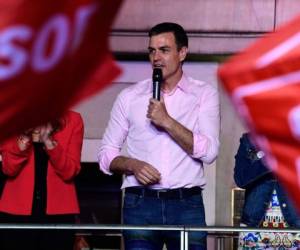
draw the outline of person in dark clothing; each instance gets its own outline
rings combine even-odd
[[[235,157],[234,179],[238,187],[245,189],[245,199],[241,219],[241,226],[275,228],[292,227],[296,228],[300,227],[300,218],[295,209],[291,201],[286,194],[284,190],[273,174],[265,165],[263,160],[264,156],[263,152],[257,149],[251,141],[249,133],[244,133],[241,138],[238,151]],[[267,247],[284,247],[284,249],[295,249],[291,247],[300,247],[300,245],[295,246],[298,242],[293,234],[264,234],[256,233],[257,239],[255,249],[270,249]],[[243,234],[240,245],[242,249],[249,246],[249,242],[253,245],[253,236],[250,241],[249,234]]]

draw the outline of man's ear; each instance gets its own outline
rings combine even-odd
[[[182,63],[184,61],[186,57],[188,52],[188,48],[184,46],[184,47],[181,48],[179,52],[180,60]]]

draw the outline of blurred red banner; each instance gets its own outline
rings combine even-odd
[[[300,162],[300,56],[300,16],[273,33],[267,35],[241,53],[233,57],[219,68],[218,75],[225,88],[230,96],[235,107],[252,134],[257,146],[263,150],[266,154],[266,159],[268,166],[272,169],[284,186],[300,211],[300,184],[299,180]]]
[[[72,105],[106,86],[120,73],[120,69],[117,67],[109,50],[108,37],[113,20],[121,4],[122,0],[107,1],[103,0],[62,0],[58,1],[22,0],[0,0],[0,131],[0,141],[13,134],[45,122],[60,115]]]

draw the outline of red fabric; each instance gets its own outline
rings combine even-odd
[[[65,117],[66,125],[63,129],[54,134],[53,139],[57,141],[57,146],[52,150],[48,150],[49,160],[47,174],[47,214],[58,214],[79,213],[79,209],[76,192],[73,180],[80,170],[80,162],[84,128],[82,119],[79,113],[69,111]],[[32,147],[22,153],[17,145],[17,138],[14,137],[2,144],[2,156],[3,172],[10,177],[6,181],[0,202],[0,211],[18,215],[31,215],[34,186],[34,152]]]
[[[65,0],[55,1],[47,0],[43,1],[37,0],[0,0],[0,130],[0,141],[27,128],[36,126],[61,115],[69,107],[77,102],[103,88],[108,84],[119,74],[120,70],[115,64],[109,49],[108,38],[110,27],[122,0],[107,1],[103,0]]]
[[[277,175],[295,202],[300,211],[300,137],[300,100],[299,96],[300,90],[300,16],[279,29],[274,34],[269,34],[241,53],[233,57],[219,68],[219,77],[231,97],[236,108],[250,130],[258,146],[265,151],[267,163]]]

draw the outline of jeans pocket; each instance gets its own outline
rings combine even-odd
[[[124,203],[123,207],[126,208],[134,208],[140,205],[142,201],[143,197],[139,195],[136,194],[126,193],[124,199]]]

